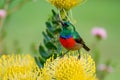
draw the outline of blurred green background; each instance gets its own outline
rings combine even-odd
[[[120,78],[120,63],[119,59],[120,53],[119,55],[120,42],[119,44],[120,38],[119,36],[120,32],[120,0],[88,0],[86,3],[73,8],[72,10],[73,12],[73,16],[76,21],[76,26],[77,30],[81,35],[84,39],[88,45],[92,45],[90,44],[94,41],[94,37],[91,34],[91,29],[96,26],[100,27],[104,27],[107,31],[108,36],[106,40],[101,41],[101,42],[99,45],[99,47],[101,51],[101,63],[106,60],[109,59],[111,59],[113,63],[114,63],[118,66],[114,69],[114,72],[107,76],[105,80],[119,80]],[[7,35],[5,39],[5,43],[7,47],[8,51],[8,53],[14,53],[13,44],[15,40],[17,40],[19,41],[19,45],[22,50],[22,53],[31,53],[30,47],[32,43],[34,43],[39,46],[39,44],[43,42],[42,39],[43,41],[42,31],[45,30],[45,22],[48,18],[51,13],[51,9],[56,9],[48,3],[47,2],[46,0],[39,0],[36,2],[30,2],[24,5],[21,9],[16,12],[11,16],[10,21],[7,27],[6,26]]]

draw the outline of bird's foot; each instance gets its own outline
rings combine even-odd
[[[60,58],[63,58],[65,54],[66,54],[70,51],[69,50],[67,51],[60,56]]]
[[[81,56],[79,54],[78,58],[80,61]]]
[[[65,55],[61,55],[60,58],[63,58],[64,56]]]
[[[78,56],[79,61],[81,57],[81,55],[80,50],[78,50],[79,55]]]

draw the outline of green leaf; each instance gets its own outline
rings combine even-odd
[[[60,43],[61,42],[58,42],[57,47],[57,54],[62,55],[62,47]]]
[[[52,12],[53,16],[56,16],[57,14],[52,8]]]
[[[51,23],[48,21],[45,23],[47,28],[49,29],[47,30],[53,31],[53,27]]]
[[[55,20],[53,20],[52,23],[54,24],[59,25],[59,22]]]
[[[44,66],[45,61],[44,61],[39,57],[34,57],[35,60],[38,66],[41,68]]]
[[[39,52],[41,56],[42,57],[46,59],[50,56],[45,50],[43,46],[41,44],[39,47]]]
[[[58,28],[54,30],[54,34],[57,34],[61,32],[61,28]]]
[[[50,38],[54,38],[54,36],[47,28],[46,30],[47,34]]]
[[[57,48],[52,42],[48,42],[45,44],[46,48],[51,49],[57,50]]]
[[[51,40],[49,36],[44,32],[42,32],[43,35],[45,40],[50,41]]]

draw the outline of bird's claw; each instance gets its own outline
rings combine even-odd
[[[78,58],[80,61],[81,56],[79,54]]]
[[[63,58],[64,56],[65,55],[61,55],[60,58]]]

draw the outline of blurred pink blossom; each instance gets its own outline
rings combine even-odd
[[[98,66],[98,70],[103,71],[107,71],[105,72],[112,73],[113,71],[113,67],[105,65],[106,64],[101,64]]]
[[[94,27],[92,30],[92,35],[98,37],[96,38],[106,39],[107,35],[107,34],[105,29],[100,27]]]
[[[108,67],[107,71],[110,73],[114,72],[113,71],[113,67]]]
[[[0,18],[2,18],[6,17],[6,11],[4,9],[0,9]]]
[[[104,64],[100,64],[98,67],[98,70],[103,71],[105,71],[107,68],[108,67]]]

